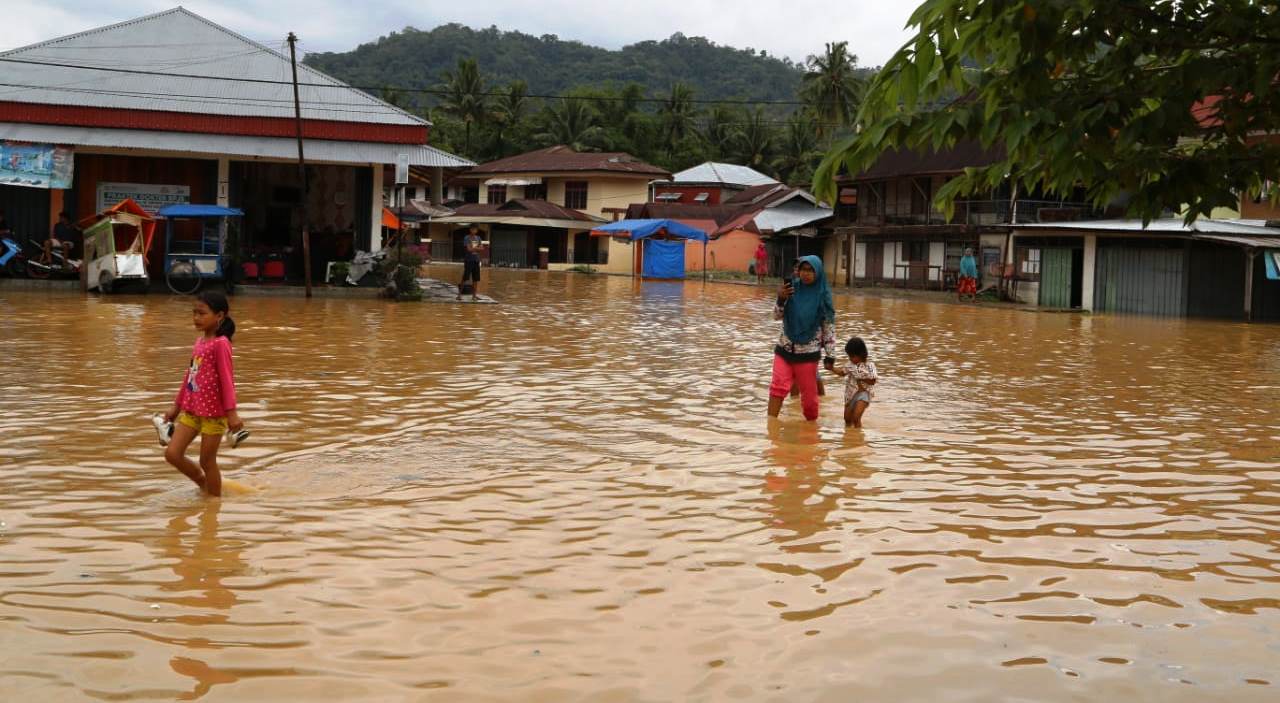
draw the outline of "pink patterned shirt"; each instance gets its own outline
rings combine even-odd
[[[230,341],[225,337],[220,336],[210,339],[200,337],[194,344],[191,361],[175,401],[180,410],[199,417],[218,418],[223,417],[236,408],[236,400]]]

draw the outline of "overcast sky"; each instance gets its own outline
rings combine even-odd
[[[0,49],[9,49],[167,9],[179,5],[257,41],[276,42],[291,30],[298,34],[302,48],[311,51],[344,51],[406,26],[428,29],[451,21],[482,29],[492,25],[535,35],[550,34],[612,49],[638,41],[665,38],[676,32],[707,37],[719,44],[762,50],[799,61],[821,50],[825,42],[847,40],[862,66],[880,65],[906,40],[905,22],[919,0],[791,0],[773,3],[756,0],[685,0],[678,2],[646,2],[613,0],[265,0],[1,0],[6,22],[0,37]]]

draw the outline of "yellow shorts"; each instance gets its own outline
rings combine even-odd
[[[214,418],[208,417],[199,417],[184,411],[179,414],[176,422],[183,425],[196,430],[201,434],[212,435],[220,435],[225,434],[228,430],[227,417],[221,417]]]

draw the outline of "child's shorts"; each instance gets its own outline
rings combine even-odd
[[[225,434],[228,430],[228,422],[226,417],[216,417],[216,418],[196,416],[184,411],[180,413],[176,421],[180,424],[196,430],[201,434],[210,435],[220,435]]]
[[[871,403],[871,397],[869,391],[859,391],[848,401],[847,405],[851,408],[859,402],[865,402],[869,404]]]

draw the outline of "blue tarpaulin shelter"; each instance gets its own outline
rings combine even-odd
[[[625,237],[633,241],[643,240],[643,261],[640,267],[642,276],[652,278],[684,278],[684,241],[672,240],[692,240],[703,242],[705,260],[705,248],[709,238],[704,231],[676,220],[666,219],[625,219],[594,228],[590,233],[594,236],[610,236]],[[706,279],[706,268],[704,263],[702,278]]]

